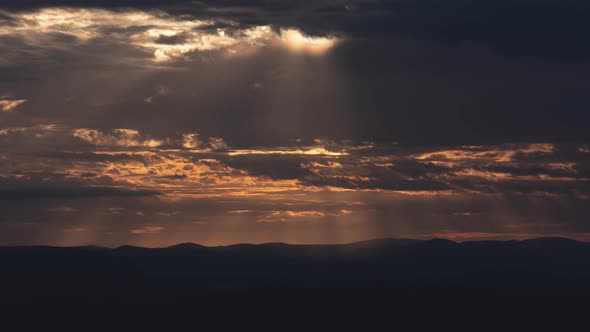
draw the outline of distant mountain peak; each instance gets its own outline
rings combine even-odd
[[[207,247],[201,245],[189,242],[185,243],[182,243],[175,245],[167,247],[166,249],[174,249],[191,250],[205,248]]]

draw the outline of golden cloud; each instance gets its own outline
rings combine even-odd
[[[339,156],[348,155],[349,153],[343,150],[339,151],[333,151],[327,150],[325,147],[316,146],[312,147],[292,148],[261,149],[251,149],[231,150],[228,154],[232,156],[247,155],[303,155],[326,156]]]
[[[24,99],[18,100],[0,99],[0,111],[7,112],[13,111],[14,110],[19,106],[28,101]]]
[[[537,144],[515,145],[487,147],[477,146],[467,146],[460,149],[444,150],[420,154],[413,156],[418,160],[448,161],[459,160],[485,160],[499,162],[504,162],[513,161],[517,155],[527,155],[540,153],[545,154],[553,153],[556,150],[554,144],[539,143]]]
[[[94,145],[99,146],[122,147],[144,147],[153,148],[161,146],[165,141],[146,138],[142,138],[139,131],[131,129],[114,129],[111,133],[107,133],[92,129],[81,128],[73,130],[73,136]]]
[[[160,226],[146,226],[138,229],[134,229],[129,232],[132,234],[138,235],[147,234],[157,234],[161,232],[164,228]]]
[[[339,40],[335,37],[331,36],[325,37],[316,37],[308,36],[296,29],[280,29],[280,35],[281,41],[291,50],[297,52],[304,52],[314,54],[321,54],[332,48]]]
[[[37,138],[42,138],[49,135],[55,134],[61,130],[62,128],[57,125],[53,124],[44,124],[42,125],[38,125],[26,127],[12,127],[0,129],[0,136],[3,135],[18,134],[31,135]]]

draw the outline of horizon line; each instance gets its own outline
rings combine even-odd
[[[564,240],[572,242],[590,244],[590,241],[584,241],[568,237],[556,236],[542,236],[538,237],[534,237],[518,239],[508,239],[504,240],[492,239],[457,240],[441,237],[435,237],[426,239],[422,238],[392,238],[394,237],[378,238],[340,243],[299,243],[277,242],[272,242],[250,243],[246,242],[221,245],[204,245],[192,242],[182,242],[166,246],[141,246],[128,244],[124,244],[116,246],[106,246],[93,244],[68,246],[36,244],[28,245],[4,245],[0,244],[0,248],[31,248],[35,247],[42,248],[98,248],[114,250],[126,247],[148,249],[164,249],[190,245],[205,248],[221,248],[239,246],[257,246],[274,245],[297,246],[342,246],[366,243],[382,241],[411,241],[420,242],[445,241],[457,244],[470,243],[495,242],[503,243],[516,242],[523,242],[535,240]]]

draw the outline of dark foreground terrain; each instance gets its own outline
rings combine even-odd
[[[551,329],[557,331],[570,330],[565,324],[576,324],[589,314],[590,306],[590,244],[559,238],[543,238],[523,241],[458,243],[437,239],[427,241],[386,239],[339,245],[297,245],[275,244],[206,247],[190,244],[154,249],[125,246],[114,249],[95,247],[0,247],[1,300],[3,306],[27,312],[46,311],[63,306],[105,308],[126,316],[139,315],[138,323],[147,323],[165,310],[177,313],[184,312],[195,319],[210,318],[209,313],[225,315],[218,323],[239,322],[237,317],[260,318],[262,323],[281,316],[282,324],[289,325],[306,321],[339,323],[356,318],[362,328],[378,320],[394,324],[404,321],[419,325],[432,326],[444,321],[456,327],[467,322],[476,330],[490,329],[494,331]]]

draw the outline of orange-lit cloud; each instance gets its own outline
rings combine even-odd
[[[555,149],[554,145],[550,144],[539,144],[517,145],[501,147],[492,147],[470,146],[464,147],[463,149],[445,150],[420,154],[415,156],[416,159],[421,160],[449,161],[456,160],[462,160],[462,161],[471,159],[476,160],[492,160],[498,162],[512,161],[517,155],[544,154],[552,153]]]
[[[27,102],[27,100],[21,99],[22,100],[14,99],[16,100],[4,99],[0,99],[0,111],[7,112],[13,111],[19,106]]]
[[[26,127],[12,127],[4,128],[0,129],[0,136],[3,135],[19,134],[22,135],[30,135],[37,138],[42,138],[51,135],[55,134],[62,130],[58,125],[52,124],[46,124],[42,125],[37,125]]]
[[[230,214],[235,215],[242,215],[248,218],[250,217],[259,223],[264,223],[285,222],[296,221],[298,222],[314,220],[323,220],[328,217],[344,217],[352,214],[353,210],[343,209],[334,211],[328,210],[323,211],[319,210],[274,210],[269,211],[261,210],[237,210],[229,211]]]
[[[191,149],[199,148],[200,147],[202,143],[197,133],[186,133],[188,134],[183,134],[182,141],[182,145],[184,148]]]
[[[137,229],[130,230],[131,234],[139,235],[146,234],[157,234],[161,232],[164,228],[160,226],[144,226],[144,227]]]
[[[327,150],[325,147],[320,146],[301,148],[266,149],[247,149],[233,150],[228,153],[232,156],[247,155],[297,155],[338,156],[346,155],[349,153],[345,151],[333,151]]]
[[[105,133],[97,130],[81,128],[83,129],[77,129],[73,131],[73,136],[83,140],[91,144],[98,146],[125,147],[145,147],[154,148],[162,145],[163,141],[159,140],[142,138],[139,131],[130,129],[115,129],[110,133]]]

